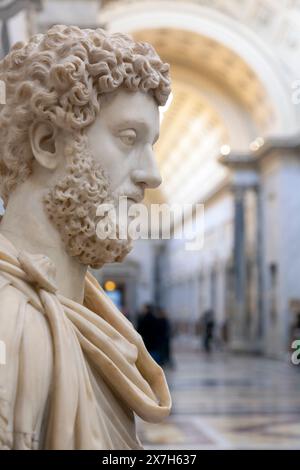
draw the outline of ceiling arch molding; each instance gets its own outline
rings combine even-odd
[[[206,7],[185,1],[155,0],[135,1],[116,3],[101,11],[99,21],[103,25],[111,32],[115,31],[132,33],[145,30],[164,29],[184,30],[198,35],[200,39],[211,40],[225,47],[236,55],[247,65],[261,85],[267,95],[274,113],[274,119],[272,119],[272,125],[263,137],[276,136],[284,136],[297,133],[299,116],[297,114],[297,107],[293,105],[291,87],[279,61],[268,46],[249,28],[224,14]]]

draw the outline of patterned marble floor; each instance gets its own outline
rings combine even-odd
[[[147,449],[300,449],[300,367],[292,364],[258,357],[238,356],[218,352],[208,356],[196,349],[179,346],[175,355],[176,367],[172,370],[166,370],[167,379],[170,387],[173,401],[173,410],[171,416],[162,424],[148,424],[138,421],[139,436]]]

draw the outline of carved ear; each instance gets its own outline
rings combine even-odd
[[[55,169],[58,163],[59,156],[57,151],[56,134],[54,126],[51,122],[36,122],[31,125],[29,131],[29,135],[31,147],[34,157],[38,161],[40,165],[50,170]]]

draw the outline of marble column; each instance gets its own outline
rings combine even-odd
[[[245,244],[245,208],[244,204],[245,194],[245,187],[241,186],[234,186],[234,251],[233,255],[234,263],[234,312],[232,329],[231,333],[233,342],[235,344],[239,343],[245,339],[244,323],[246,303],[246,267]]]
[[[10,44],[9,38],[7,25],[7,21],[5,20],[3,20],[1,26],[1,50],[0,52],[3,57],[9,52]]]
[[[166,247],[165,243],[159,240],[153,248],[154,252],[154,270],[153,274],[154,278],[154,299],[155,305],[161,307],[165,307],[166,302],[165,301],[165,288],[163,280],[165,270],[166,256]]]
[[[264,257],[263,248],[263,218],[262,211],[261,188],[257,186],[256,191],[256,256],[257,278],[257,340],[259,344],[259,348],[262,349],[263,345],[263,341],[265,333],[264,329],[263,308],[264,277],[263,276],[263,255]]]
[[[262,247],[260,199],[258,176],[256,172],[247,170],[243,172],[239,170],[236,175],[235,182],[233,186],[234,200],[234,246],[233,250],[234,282],[234,304],[231,329],[232,347],[234,349],[249,351],[258,351],[261,338],[263,333],[261,317],[262,313],[262,251]],[[251,192],[254,196],[256,202],[253,208],[252,218],[247,225],[246,211],[250,207],[246,206],[247,198]],[[255,291],[257,297],[253,311],[253,303],[251,309],[249,302],[249,295]],[[247,262],[254,263],[252,270],[251,279],[247,279]],[[253,233],[253,226],[248,226],[253,223],[256,227],[255,233]],[[256,331],[253,335],[253,329]]]

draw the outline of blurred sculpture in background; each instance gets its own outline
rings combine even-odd
[[[108,262],[121,261],[131,248],[131,240],[122,238],[100,240],[96,235],[97,209],[103,203],[117,204],[119,197],[126,197],[132,202],[141,202],[145,189],[157,187],[161,181],[152,149],[159,132],[159,106],[164,105],[170,92],[169,66],[163,63],[149,43],[135,43],[128,35],[107,33],[102,30],[82,30],[76,27],[54,26],[45,34],[36,35],[27,43],[17,43],[0,63],[0,79],[6,83],[6,104],[0,108],[0,191],[6,210],[0,225],[0,338],[6,344],[6,363],[0,370],[0,446],[9,449],[133,449],[141,447],[135,428],[134,412],[147,421],[158,422],[170,413],[171,400],[163,371],[148,353],[140,336],[107,297],[91,274],[87,272],[88,266],[97,268]]]

